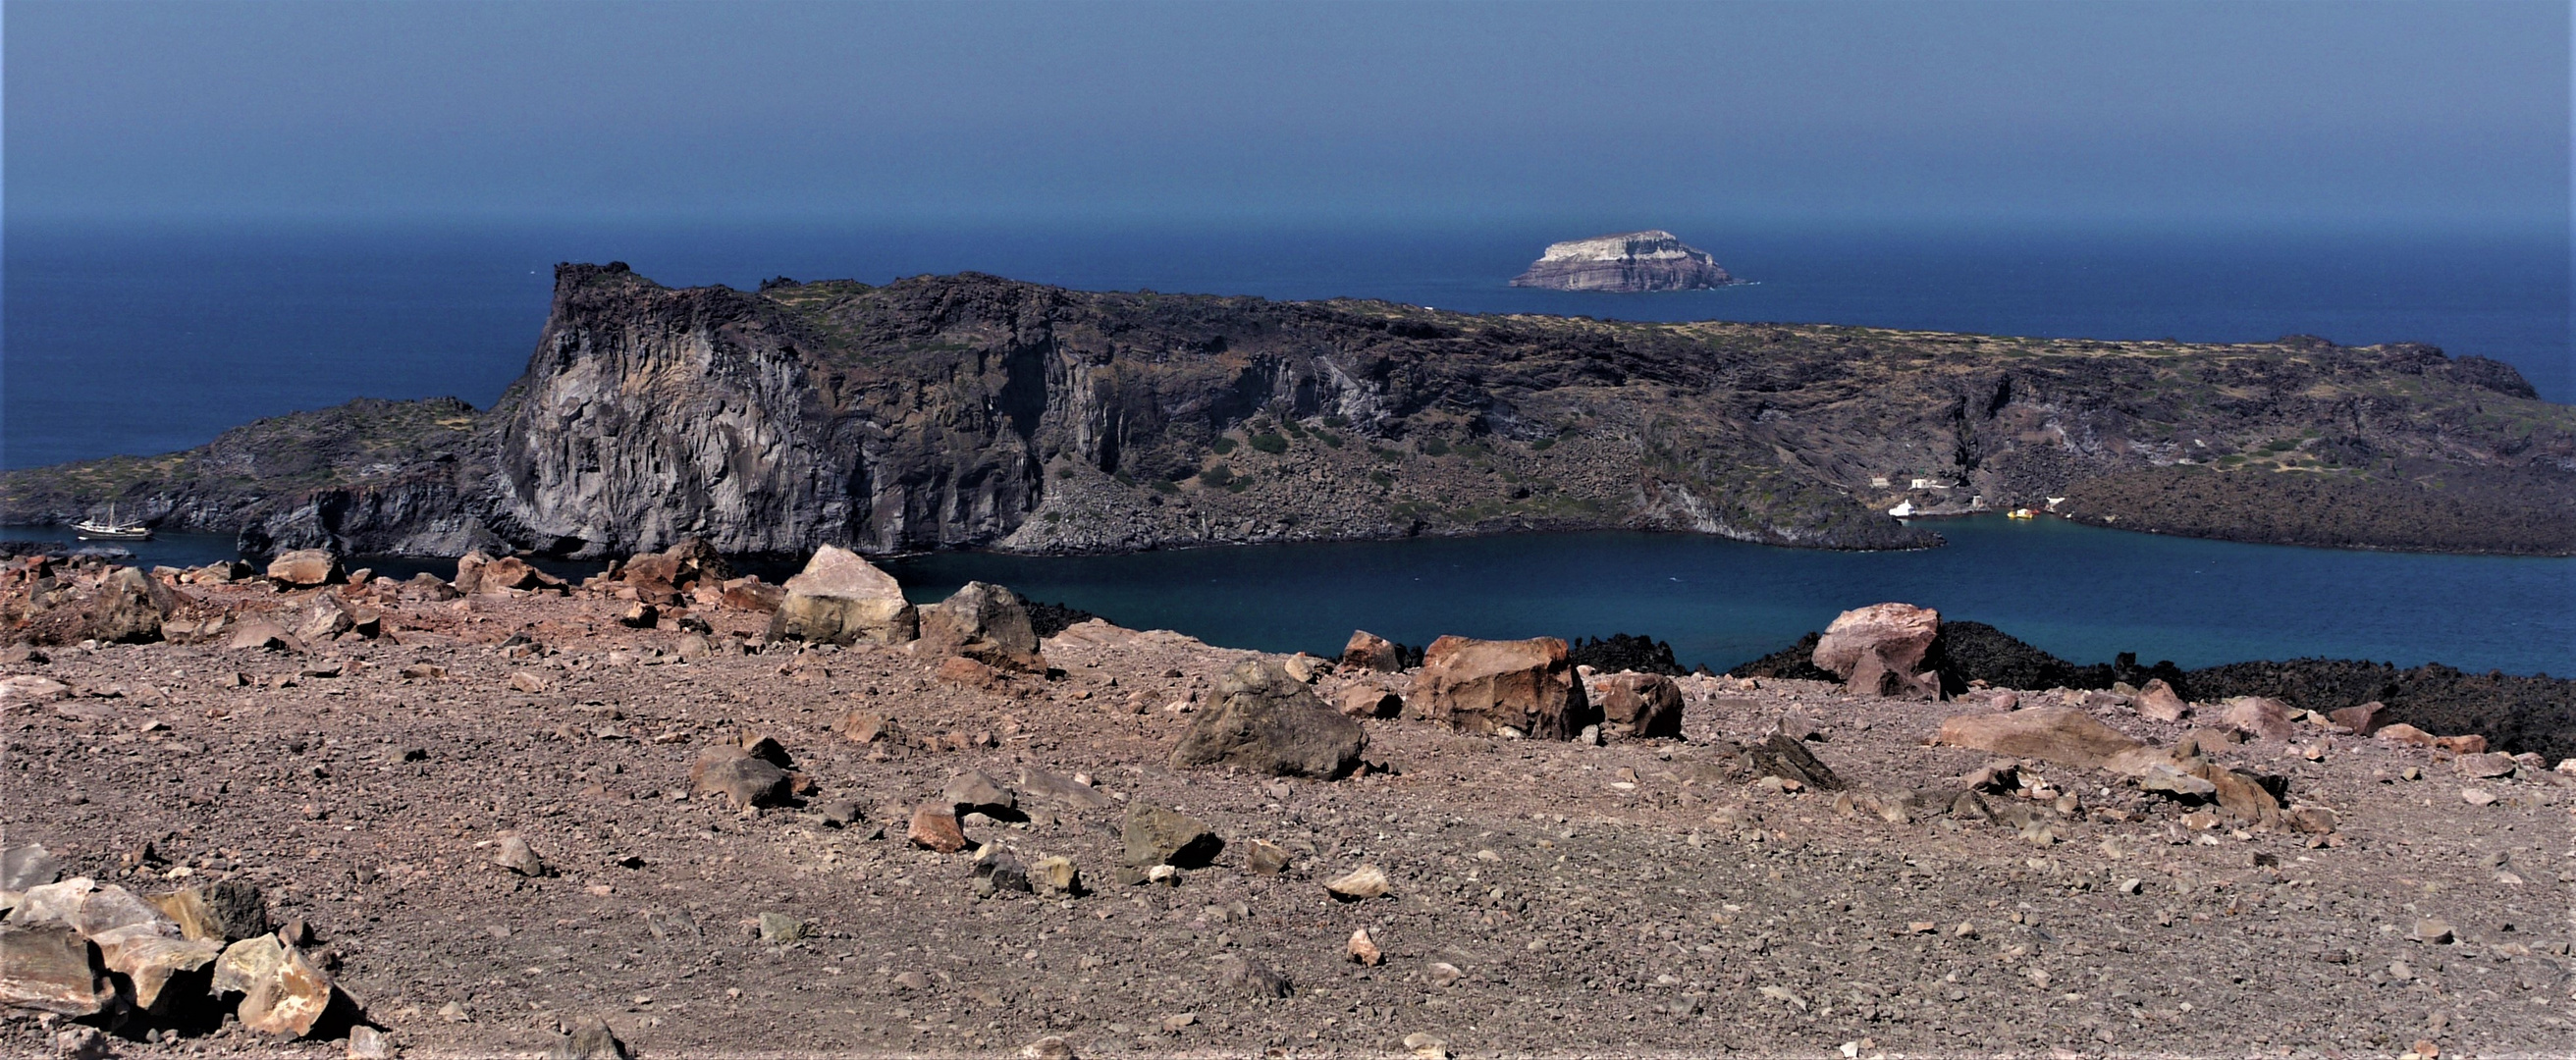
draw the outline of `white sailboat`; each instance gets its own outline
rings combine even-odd
[[[141,541],[152,539],[153,533],[149,526],[139,523],[126,524],[118,522],[114,504],[110,504],[107,520],[86,519],[73,523],[72,529],[79,540]]]

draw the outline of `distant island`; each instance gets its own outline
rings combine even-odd
[[[2349,348],[2310,336],[2232,345],[2003,337],[1810,324],[1640,323],[1523,314],[1482,316],[1379,301],[1274,302],[1252,297],[1078,291],[972,273],[869,283],[775,279],[755,291],[666,287],[615,264],[559,266],[552,308],[523,377],[487,410],[447,400],[362,402],[248,423],[186,453],[98,460],[0,473],[0,524],[62,524],[108,508],[166,531],[238,532],[246,554],[319,546],[345,556],[527,552],[589,559],[654,551],[695,535],[725,553],[800,557],[827,543],[875,554],[966,548],[1034,553],[1109,552],[1204,544],[1615,528],[1702,532],[1766,545],[1893,550],[1938,545],[1933,528],[1889,517],[2038,508],[2095,525],[2247,541],[2468,552],[2576,555],[2576,408],[2544,402],[2510,365],[2406,343]]]
[[[1511,286],[1562,290],[1624,293],[1712,289],[1741,283],[1704,251],[1686,245],[1668,231],[1648,230],[1553,243],[1525,272],[1511,280]]]

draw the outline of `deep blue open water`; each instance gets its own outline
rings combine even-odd
[[[183,449],[252,418],[369,397],[455,396],[485,406],[520,373],[544,317],[554,262],[622,260],[663,283],[752,286],[770,275],[871,280],[971,269],[1082,288],[1253,294],[1277,298],[1372,297],[1466,311],[1840,323],[2039,336],[2247,341],[2307,332],[2349,344],[2416,340],[2514,363],[2550,401],[2573,399],[2567,234],[1729,225],[1660,221],[1754,284],[1719,291],[1626,296],[1515,290],[1503,285],[1548,241],[1593,233],[1518,223],[1474,227],[786,226],[736,228],[469,226],[352,229],[309,226],[67,228],[11,223],[0,238],[0,468]],[[1952,546],[1922,553],[1859,555],[1771,549],[1683,536],[1601,534],[1187,551],[1089,559],[932,556],[900,565],[924,594],[979,576],[1140,625],[1176,628],[1221,644],[1326,650],[1357,626],[1415,643],[1442,632],[1508,636],[1645,632],[1671,640],[1686,661],[1723,666],[1764,653],[1854,604],[1903,599],[1994,624],[2060,655],[2089,662],[2126,650],[2187,665],[2312,655],[2576,674],[2576,561],[2356,553],[2190,541],[2076,527],[1980,520],[1941,524]],[[221,537],[162,541],[138,552],[165,562],[225,548]]]

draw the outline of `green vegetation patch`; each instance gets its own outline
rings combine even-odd
[[[1258,451],[1273,455],[1285,453],[1289,445],[1287,439],[1276,433],[1262,433],[1253,435],[1249,440],[1250,447]]]

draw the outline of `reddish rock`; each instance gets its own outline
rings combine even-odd
[[[954,853],[964,849],[967,843],[952,807],[935,804],[925,804],[914,809],[908,828],[908,839],[916,845],[941,853]]]
[[[94,945],[67,924],[57,922],[27,925],[0,921],[0,1006],[78,1017],[98,1014],[116,1001],[118,992]]]
[[[1341,689],[1334,697],[1335,708],[1344,716],[1358,718],[1389,719],[1396,717],[1401,713],[1403,702],[1399,694],[1390,690],[1368,685],[1353,685]]]
[[[1353,631],[1340,658],[1341,665],[1347,668],[1381,672],[1397,672],[1403,668],[1401,652],[1393,642],[1366,631]]]
[[[1566,642],[1551,636],[1518,641],[1491,641],[1444,635],[1427,648],[1416,687],[1430,718],[1463,732],[1490,734],[1509,729],[1531,738],[1568,739],[1595,719],[1569,663]]]
[[[2434,746],[2435,738],[2417,727],[2404,723],[2392,723],[2381,727],[2373,733],[2373,737],[2379,740],[2416,746],[2429,747]]]
[[[1659,674],[1622,672],[1598,677],[1589,684],[1596,699],[1605,731],[1636,738],[1682,738],[1683,698],[1678,684],[1670,677]]]
[[[2437,737],[2432,739],[2432,746],[2436,749],[2462,755],[2475,755],[2486,752],[2487,741],[2482,735],[2474,734]]]
[[[2386,708],[2377,700],[2328,712],[2328,718],[2348,732],[2364,736],[2375,735],[2385,723],[2382,717]]]
[[[1938,675],[1917,671],[1938,631],[1939,616],[1936,610],[1900,603],[1883,603],[1843,612],[1828,626],[1810,657],[1815,665],[1845,680],[1847,689],[1858,694],[1939,697]]]
[[[1000,676],[995,669],[976,660],[960,656],[949,658],[942,662],[935,673],[939,679],[973,688],[990,688],[997,684]]]
[[[740,610],[763,612],[776,612],[785,596],[785,591],[782,587],[766,584],[755,576],[730,579],[722,584],[720,598],[724,606]]]
[[[2221,723],[2258,739],[2287,741],[2293,737],[2295,730],[2288,716],[2288,704],[2267,697],[2241,696],[2229,699],[2220,718]]]
[[[2178,722],[2189,712],[2189,705],[2163,679],[2151,679],[2133,701],[2133,706],[2142,717],[2165,722]]]

